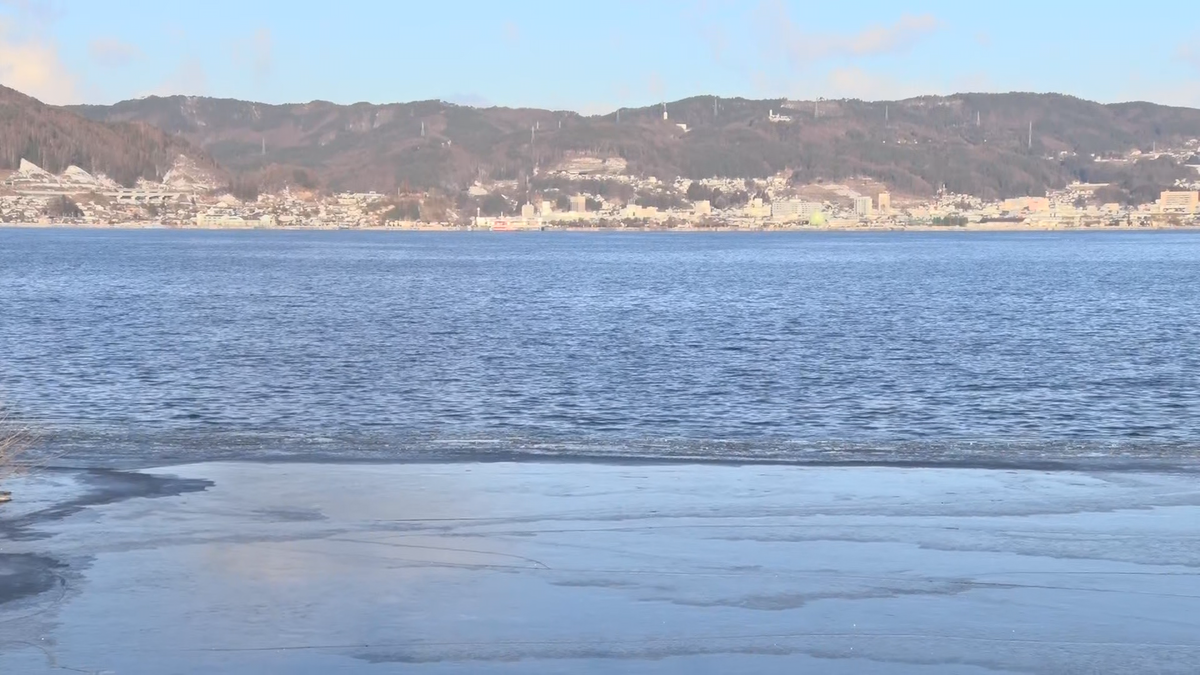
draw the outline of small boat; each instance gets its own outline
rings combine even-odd
[[[12,497],[10,492],[0,491],[0,504],[6,503],[11,501]]]

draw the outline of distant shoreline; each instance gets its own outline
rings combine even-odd
[[[377,226],[352,228],[310,227],[270,227],[242,228],[182,227],[131,224],[109,225],[0,223],[0,229],[85,230],[101,230],[138,231],[142,230],[175,231],[243,232],[252,231],[319,232],[354,232],[435,233],[475,233],[524,234],[536,232],[569,233],[603,233],[607,232],[700,234],[709,233],[823,233],[834,232],[857,233],[912,232],[1091,232],[1170,231],[1200,231],[1200,225],[1158,226],[1054,227],[1024,225],[1001,225],[981,224],[961,226],[912,225],[869,227],[824,227],[756,228],[720,227],[702,228],[663,228],[631,227],[559,228],[499,230],[446,227],[398,228]]]

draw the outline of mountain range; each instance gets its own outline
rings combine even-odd
[[[475,108],[438,101],[341,105],[321,101],[280,105],[201,97],[148,97],[108,105],[46,106],[7,88],[0,90],[0,165],[13,167],[23,156],[53,170],[70,163],[124,182],[158,174],[180,153],[227,170],[232,181],[267,190],[289,185],[337,190],[462,189],[478,180],[519,178],[582,158],[622,158],[630,174],[661,177],[763,177],[790,169],[796,182],[805,183],[863,177],[879,180],[900,194],[925,195],[940,188],[989,198],[1034,194],[1075,181],[1112,183],[1127,196],[1148,193],[1194,172],[1173,159],[1133,162],[1096,161],[1156,147],[1180,147],[1200,136],[1200,110],[1143,103],[1101,104],[1059,94],[964,94],[883,102],[851,100],[801,101],[698,97],[598,116],[529,108]]]

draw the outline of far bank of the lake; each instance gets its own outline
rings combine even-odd
[[[486,228],[429,226],[421,227],[392,227],[382,226],[347,228],[331,227],[265,227],[225,228],[194,226],[164,226],[157,223],[128,223],[99,225],[95,224],[2,223],[0,229],[107,230],[159,230],[240,232],[244,231],[333,232],[361,231],[406,233],[423,232],[491,232],[509,234],[537,232],[569,232],[573,233],[606,232],[683,233],[749,233],[892,232],[1080,232],[1193,231],[1200,230],[1200,225],[1158,226],[1121,225],[1098,227],[1069,227],[1021,224],[985,223],[960,226],[916,225],[791,227],[682,227],[666,228],[644,227],[552,227],[494,230]]]

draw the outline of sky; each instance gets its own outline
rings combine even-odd
[[[0,0],[0,82],[52,104],[105,103],[151,95],[201,95],[280,103],[326,100],[341,103],[442,99],[456,103],[569,109],[591,114],[699,95],[810,99],[816,97],[878,100],[970,91],[1053,91],[1105,102],[1139,100],[1200,108],[1200,12],[1193,0],[1096,3],[1057,1],[772,0],[440,1],[374,0]]]

